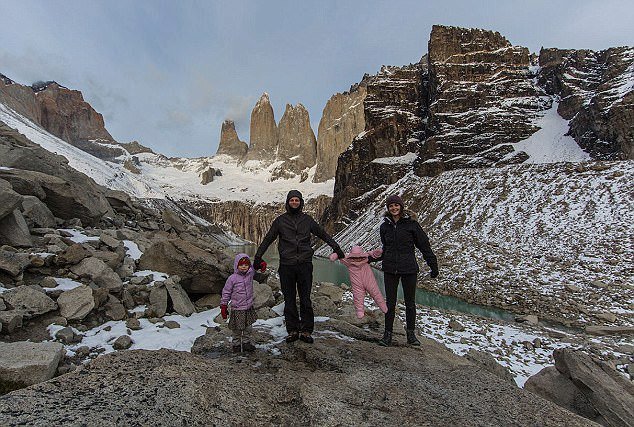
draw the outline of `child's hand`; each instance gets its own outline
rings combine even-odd
[[[221,311],[221,315],[224,320],[226,320],[228,316],[228,311],[227,306],[226,304],[222,304],[221,306],[220,304]]]
[[[332,253],[329,257],[329,260],[333,262],[337,260],[338,259],[338,255],[336,253]]]

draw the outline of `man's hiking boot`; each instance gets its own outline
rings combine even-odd
[[[310,344],[314,343],[314,339],[313,338],[309,332],[302,332],[299,337],[300,340],[306,343]]]
[[[422,344],[421,343],[417,338],[414,330],[406,330],[407,338],[407,343],[410,345],[415,346],[419,346]]]
[[[248,342],[244,343],[243,343],[242,347],[243,351],[247,352],[251,352],[256,350],[256,348],[252,343]]]
[[[242,346],[239,344],[235,344],[237,345],[233,345],[232,349],[233,353],[241,353],[242,351]]]
[[[383,337],[379,340],[378,344],[386,347],[391,345],[392,341],[392,332],[386,331],[385,330]]]
[[[290,332],[285,339],[286,343],[290,343],[294,342],[299,339],[299,333],[296,331],[292,331],[294,332]]]

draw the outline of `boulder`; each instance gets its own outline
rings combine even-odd
[[[22,386],[26,386],[39,383],[52,378],[55,374],[60,361],[64,355],[64,349],[62,344],[50,342],[39,343],[27,342],[20,342],[6,343],[0,342],[0,381],[5,381],[14,383]]]
[[[61,265],[76,265],[91,254],[79,243],[75,243],[69,247],[62,253],[57,256],[57,263]]]
[[[121,242],[113,237],[106,233],[101,233],[99,239],[100,243],[104,244],[112,250],[116,249],[121,243]]]
[[[227,278],[233,271],[233,262],[220,248],[216,249],[210,248],[209,252],[181,239],[158,241],[145,250],[139,261],[139,269],[159,271],[180,277],[180,285],[189,293],[221,293]]]
[[[178,322],[171,320],[169,320],[164,322],[164,327],[165,327],[169,329],[175,329],[180,328],[180,324]]]
[[[34,196],[27,195],[23,197],[22,203],[23,211],[23,215],[27,220],[28,223],[36,227],[45,228],[49,228],[56,227],[57,225],[55,217],[48,207],[38,198]]]
[[[23,272],[26,267],[30,265],[31,262],[28,254],[8,251],[0,249],[0,271],[4,271],[13,277],[17,277],[19,274]]]
[[[195,307],[199,309],[207,309],[217,307],[220,305],[221,294],[209,294],[197,299],[194,303]]]
[[[264,307],[273,307],[275,304],[275,299],[271,289],[268,285],[255,282],[253,283],[254,291],[254,309],[257,310]]]
[[[130,336],[126,335],[121,335],[123,336],[120,336],[115,340],[113,344],[113,348],[116,350],[124,350],[130,348],[133,343],[133,341]]]
[[[588,400],[595,409],[606,420],[609,425],[634,425],[634,385],[623,377],[605,362],[599,361],[580,351],[564,348],[566,349],[556,349],[553,354],[557,371],[574,384]]]
[[[142,329],[141,325],[139,320],[135,318],[128,318],[126,321],[126,327],[130,329],[131,330],[138,330]]]
[[[548,366],[529,378],[524,385],[524,389],[539,395],[552,402],[584,417],[597,422],[601,421],[600,415],[584,395],[574,384],[570,379],[560,374],[554,366]]]
[[[58,309],[58,304],[49,297],[37,286],[19,286],[3,293],[2,297],[6,304],[21,312],[27,319]]]
[[[28,226],[21,212],[17,209],[0,220],[0,245],[4,244],[19,247],[29,247],[33,246],[33,242],[31,238]]]
[[[16,209],[20,207],[20,203],[22,199],[22,196],[14,191],[13,190],[11,185],[6,181],[0,178],[0,221]]]
[[[585,332],[589,333],[589,334],[602,336],[605,335],[614,335],[625,334],[634,335],[634,327],[628,326],[606,326],[590,325],[585,327]]]
[[[322,282],[316,289],[316,293],[324,295],[330,298],[333,302],[337,303],[341,301],[344,293],[344,290],[340,287],[332,283],[326,282]]]
[[[162,213],[162,217],[163,221],[171,226],[179,233],[185,232],[185,227],[182,221],[177,214],[173,211],[169,209],[165,209]]]
[[[125,308],[121,302],[113,295],[108,295],[108,301],[105,306],[105,311],[106,317],[112,320],[116,321],[125,319],[127,316],[127,312]]]
[[[482,366],[486,370],[506,381],[513,384],[516,384],[514,377],[508,368],[505,367],[498,363],[492,355],[486,352],[470,349],[465,355],[464,357],[472,362]]]
[[[91,279],[100,287],[105,288],[112,292],[119,292],[122,287],[122,282],[119,276],[101,260],[95,257],[90,257],[83,260],[78,264],[72,267],[71,266],[71,271],[75,274],[81,277],[86,277]]]
[[[16,330],[22,327],[23,319],[23,315],[20,311],[16,310],[11,310],[7,311],[0,311],[0,323],[2,326],[1,331],[6,334],[11,334]]]
[[[166,287],[162,285],[157,284],[151,288],[149,296],[149,305],[148,309],[153,317],[161,317],[166,314],[167,306],[167,301],[168,293]]]
[[[82,320],[95,306],[95,301],[93,295],[93,290],[88,286],[82,285],[62,293],[57,300],[60,310],[60,315],[69,320]]]
[[[174,311],[181,315],[186,316],[190,315],[196,311],[194,306],[187,294],[180,285],[173,277],[169,277],[164,283],[165,287],[166,288],[173,305]]]
[[[55,333],[55,338],[65,344],[72,344],[81,342],[82,336],[75,333],[71,327],[64,327],[64,328]]]

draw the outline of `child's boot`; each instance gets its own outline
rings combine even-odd
[[[245,342],[247,343],[244,343],[242,347],[243,347],[243,351],[250,352],[255,351],[256,347],[250,342]]]
[[[385,330],[384,333],[383,337],[379,340],[378,344],[386,347],[391,345],[392,339],[392,332],[390,331]]]
[[[417,338],[414,330],[406,330],[407,338],[407,343],[410,345],[415,346],[419,346],[422,344],[421,343]]]

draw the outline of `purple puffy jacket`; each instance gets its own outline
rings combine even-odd
[[[230,300],[232,310],[247,310],[253,306],[254,298],[253,279],[255,272],[252,264],[245,274],[238,271],[238,261],[245,257],[250,259],[247,254],[241,253],[236,255],[234,262],[234,273],[228,277],[223,289],[220,304],[228,304]]]

